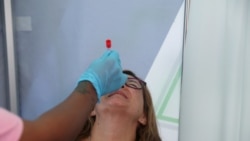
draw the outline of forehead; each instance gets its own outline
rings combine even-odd
[[[127,73],[128,78],[137,78],[131,75],[128,75]]]

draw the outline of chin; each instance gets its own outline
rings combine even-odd
[[[111,100],[107,102],[107,104],[113,107],[118,107],[116,108],[121,107],[126,107],[127,105],[128,104],[123,101],[115,100]]]

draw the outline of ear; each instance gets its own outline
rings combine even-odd
[[[143,125],[146,125],[147,123],[147,119],[144,113],[138,120],[139,123]]]
[[[95,108],[90,114],[90,116],[96,116]]]

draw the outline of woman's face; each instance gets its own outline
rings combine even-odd
[[[133,87],[140,88],[142,84],[136,78],[135,80],[133,76],[128,75],[128,79],[126,83],[128,85],[125,85],[117,91],[113,93],[106,95],[102,97],[100,103],[96,104],[95,110],[94,111],[95,115],[101,114],[103,112],[107,113],[110,112],[116,114],[121,114],[124,116],[128,116],[132,120],[142,123],[140,124],[144,124],[146,123],[146,119],[143,110],[144,101],[143,98],[143,90],[141,89],[136,89],[131,87]]]

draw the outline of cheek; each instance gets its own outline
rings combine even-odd
[[[134,92],[135,96],[134,94],[134,100],[133,104],[134,102],[134,107],[137,113],[139,114],[143,113],[143,109],[144,105],[143,95],[142,92]]]

